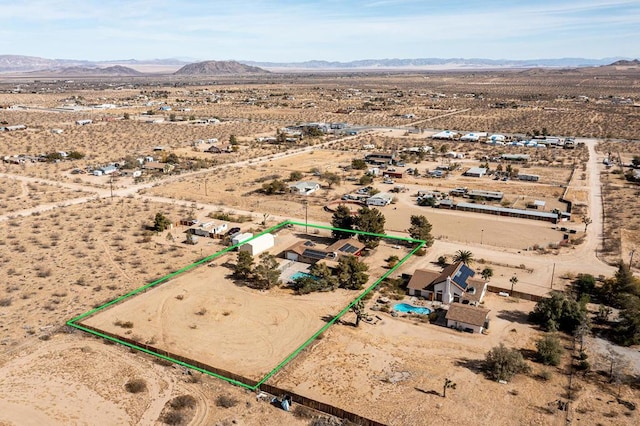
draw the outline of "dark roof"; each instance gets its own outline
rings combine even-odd
[[[465,291],[471,282],[471,280],[475,273],[471,268],[461,262],[457,262],[446,267],[439,273],[434,271],[424,270],[416,270],[409,283],[407,288],[416,289],[433,289],[433,285],[446,281],[448,277],[451,277],[451,281],[461,289]],[[473,284],[476,284],[476,289],[485,283],[478,280],[474,280]]]
[[[449,308],[445,318],[449,320],[476,326],[482,327],[485,323],[490,310],[478,307],[456,303],[452,303]]]

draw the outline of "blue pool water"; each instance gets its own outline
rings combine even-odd
[[[295,273],[290,277],[290,281],[295,281],[295,280],[300,278],[309,277],[315,280],[319,279],[315,276],[304,272],[299,271]]]
[[[413,313],[423,315],[429,315],[431,312],[431,310],[427,308],[423,307],[418,307],[408,304],[404,303],[400,303],[395,305],[394,306],[394,310],[399,312],[408,313]]]

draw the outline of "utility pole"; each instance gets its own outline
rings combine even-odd
[[[555,268],[556,264],[554,261],[552,272],[551,281],[550,286],[552,290],[553,288],[553,283],[555,272]]]
[[[635,249],[632,249],[630,253],[630,258],[629,267],[630,271],[632,267],[633,258],[635,251]]]
[[[306,200],[304,200],[305,212],[305,233],[308,233],[308,201]]]
[[[207,179],[205,178],[204,186],[205,190],[205,196],[207,196],[208,195],[207,190]]]
[[[114,176],[110,175],[110,195],[112,199],[113,197],[113,177]]]
[[[483,235],[484,229],[481,229],[481,236],[480,243],[482,246],[483,242]]]

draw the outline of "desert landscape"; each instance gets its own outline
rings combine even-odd
[[[453,72],[263,73],[67,77],[0,75],[0,262],[4,278],[0,291],[0,425],[53,424],[377,425],[450,424],[637,424],[640,399],[640,362],[637,330],[623,346],[614,336],[636,313],[617,297],[635,292],[640,256],[633,257],[640,239],[635,158],[640,156],[637,90],[640,68],[614,66],[578,69]],[[370,232],[362,218],[373,210],[383,217],[381,232],[398,237],[430,240],[427,245],[386,238],[378,245],[356,235],[346,238],[366,244],[356,257],[366,265],[367,280],[356,290],[338,286],[300,295],[289,273],[294,267],[316,279],[313,267],[286,253],[296,241],[331,246],[340,206],[347,205],[353,229]],[[477,333],[447,324],[448,303],[412,290],[409,284],[418,270],[441,272],[460,264],[485,281],[486,292],[470,305],[487,314]],[[297,224],[274,232],[275,245],[255,255],[251,278],[237,278],[241,255],[229,249],[234,237],[246,232],[253,237],[290,219]],[[572,331],[528,316],[561,291],[565,306],[581,306]],[[486,355],[501,344],[517,353],[527,367],[509,379],[491,375]],[[265,384],[265,388],[244,386],[160,357],[149,346]],[[271,254],[281,284],[256,289],[263,252]],[[91,311],[80,323],[133,343],[121,345],[74,327],[69,321]],[[294,395],[290,412],[272,402],[267,385]],[[550,338],[559,349],[553,364],[540,361],[540,341]],[[115,304],[109,303],[196,262],[197,266]],[[398,304],[428,308],[429,315],[398,311]],[[429,222],[428,233],[413,229],[416,216]],[[340,266],[327,262],[340,284]],[[377,155],[393,156],[391,161],[371,161]],[[463,140],[470,133],[481,134],[479,140]],[[337,409],[354,415],[340,420]]]

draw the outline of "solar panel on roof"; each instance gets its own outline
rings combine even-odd
[[[348,243],[344,244],[339,250],[339,251],[348,253],[352,254],[357,252],[359,249],[359,248]]]
[[[327,257],[328,253],[323,251],[316,250],[310,249],[305,249],[302,254],[305,257],[316,259],[323,259]]]
[[[457,284],[462,288],[466,290],[468,284],[467,279],[474,276],[475,272],[465,265],[463,263],[453,278],[456,284]]]

